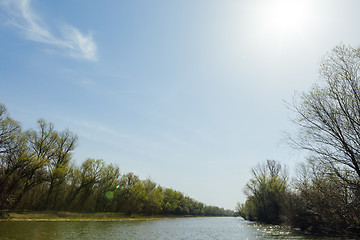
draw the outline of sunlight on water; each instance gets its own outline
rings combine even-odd
[[[148,220],[105,222],[0,222],[0,239],[128,239],[134,240],[141,239],[158,240],[173,239],[177,240],[196,239],[201,240],[216,239],[220,240],[245,239],[251,240],[260,239],[334,239],[332,238],[316,238],[312,236],[301,235],[300,233],[294,232],[282,227],[277,226],[257,224],[237,218],[227,217],[198,217],[196,218],[187,218]]]

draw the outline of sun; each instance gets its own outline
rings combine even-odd
[[[280,0],[276,1],[267,1],[263,7],[261,13],[260,17],[262,24],[262,26],[267,33],[277,36],[292,36],[302,34],[309,27],[310,21],[310,5],[309,1],[303,0],[304,1],[290,0]]]
[[[269,13],[270,15],[270,21],[274,26],[285,29],[294,28],[298,28],[302,26],[303,22],[303,18],[302,18],[305,13],[302,5],[297,2],[291,2],[293,1],[288,2],[286,1],[276,5],[271,8]]]

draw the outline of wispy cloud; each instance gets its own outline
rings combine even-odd
[[[93,40],[91,33],[85,34],[81,33],[77,28],[69,25],[64,25],[60,26],[57,32],[60,32],[59,36],[55,35],[38,15],[30,8],[30,0],[0,0],[0,6],[5,14],[7,23],[21,30],[26,39],[51,45],[66,50],[71,57],[84,59],[92,61],[97,61],[97,48],[95,43]]]

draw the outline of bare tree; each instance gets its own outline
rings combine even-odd
[[[336,175],[349,183],[355,183],[359,181],[360,177],[360,68],[360,48],[350,47],[352,46],[339,45],[326,55],[322,61],[320,69],[321,83],[314,85],[310,91],[302,94],[294,98],[293,107],[298,117],[294,122],[299,126],[299,136],[291,142],[297,147],[310,151],[315,159],[329,169],[331,173]],[[350,172],[353,177],[348,177]]]

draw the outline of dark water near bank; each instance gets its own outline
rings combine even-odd
[[[196,239],[200,240],[217,239],[219,240],[246,239],[250,240],[255,239],[335,239],[333,238],[324,238],[302,235],[297,232],[290,231],[282,227],[258,224],[246,221],[239,218],[226,217],[226,218],[219,217],[217,218],[190,218],[168,219],[107,222],[0,222],[0,239],[123,239],[136,240],[141,239],[160,240],[167,239],[175,240]]]

